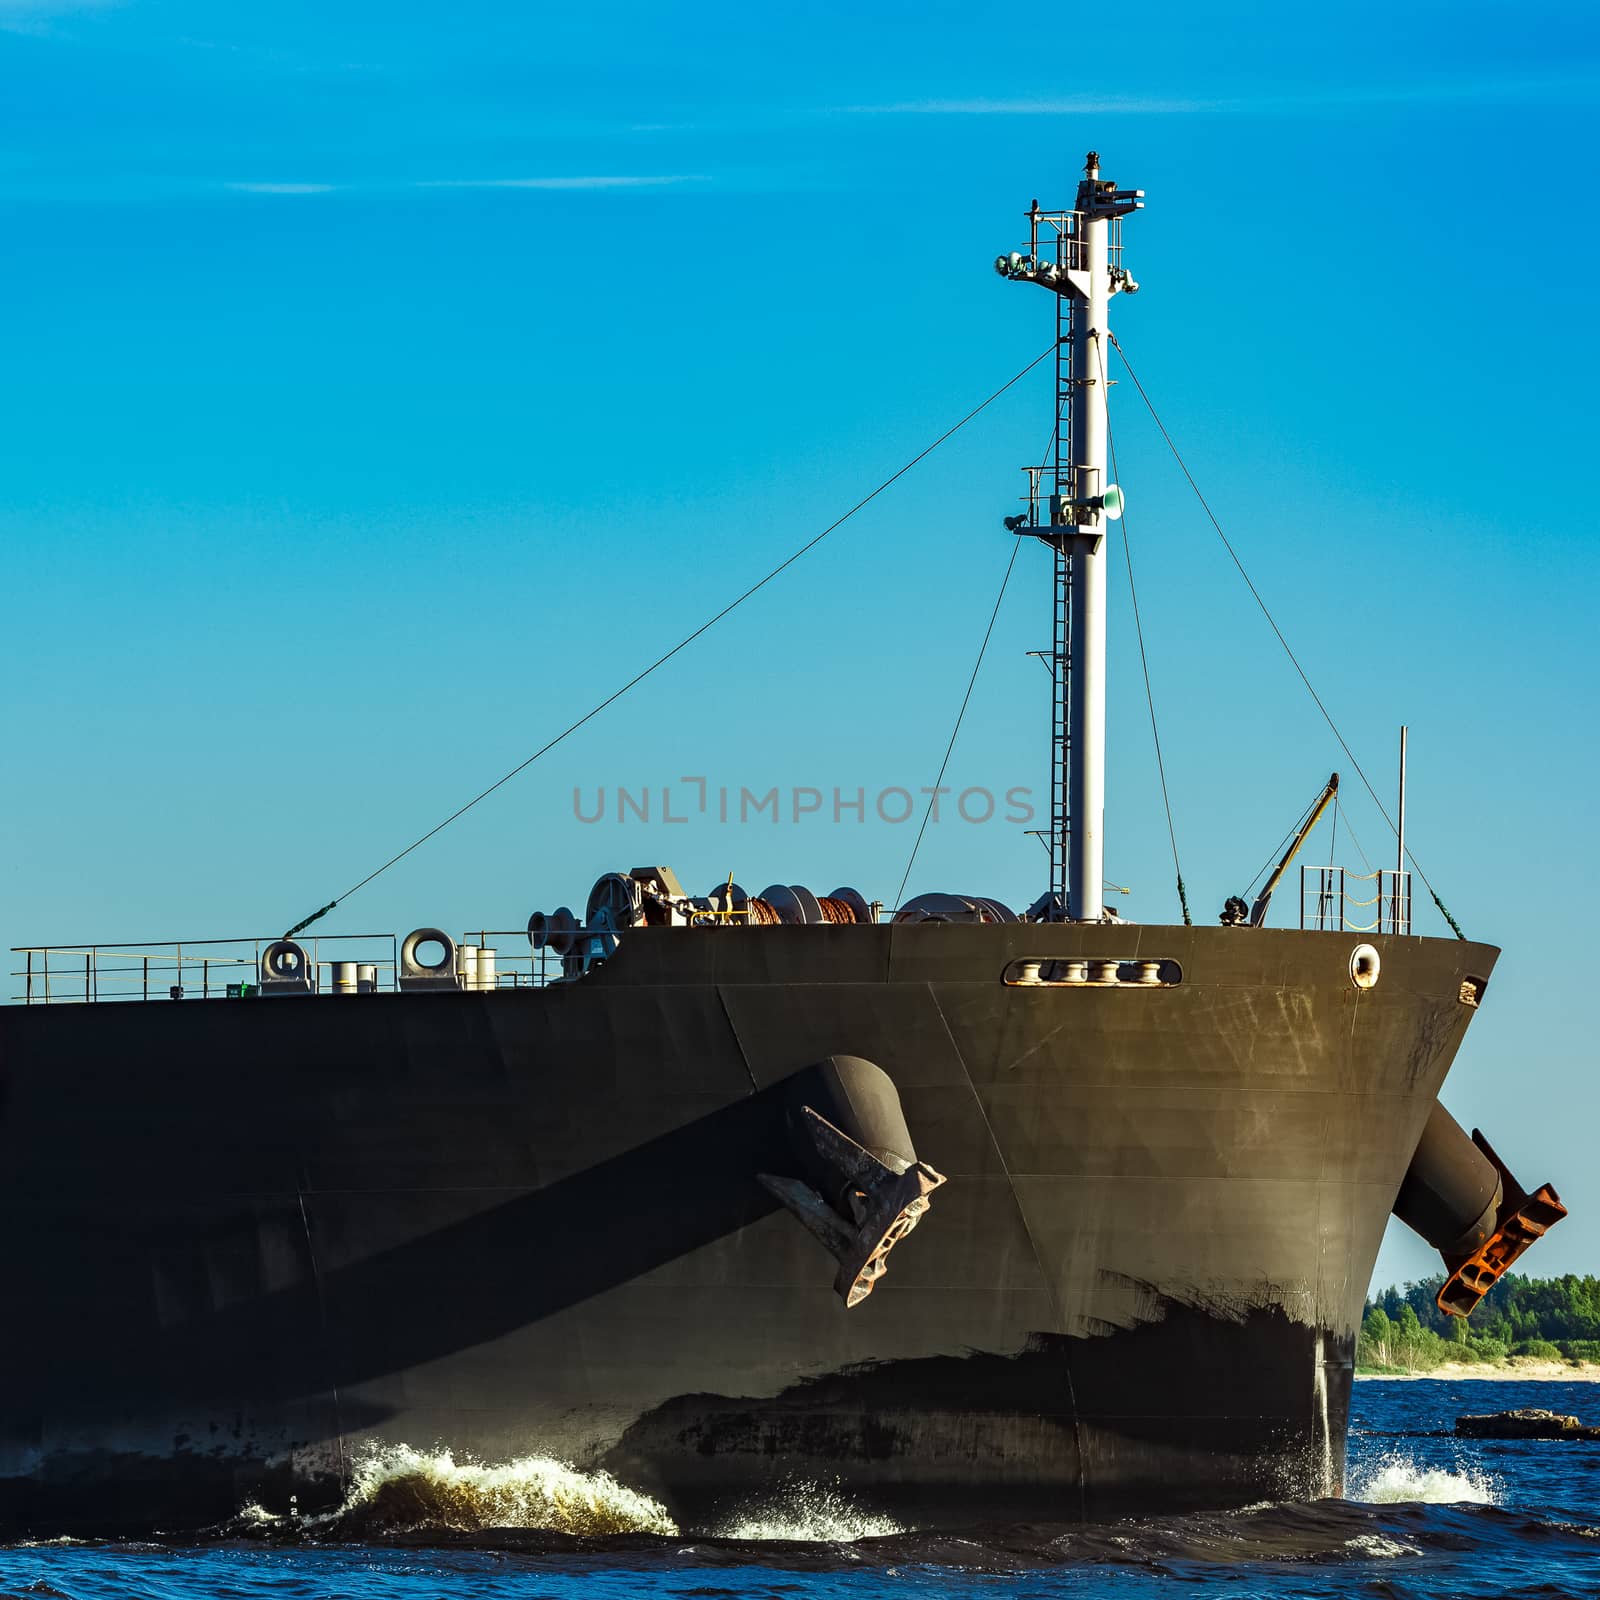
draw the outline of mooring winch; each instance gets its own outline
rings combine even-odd
[[[703,896],[688,896],[670,867],[652,866],[601,875],[590,891],[582,924],[565,905],[552,913],[534,912],[528,923],[529,940],[535,950],[549,949],[563,960],[563,977],[578,976],[616,951],[619,935],[630,928],[808,925],[863,925],[875,922],[877,910],[854,888],[842,887],[820,897],[804,886],[775,884],[752,896],[730,878]]]

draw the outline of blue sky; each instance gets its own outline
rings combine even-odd
[[[1399,723],[1412,726],[1411,843],[1463,926],[1507,951],[1445,1098],[1530,1181],[1555,1180],[1575,1214],[1538,1252],[1536,1270],[1594,1270],[1600,1203],[1592,1156],[1595,692],[1593,161],[1600,30],[1586,5],[1142,6],[1095,17],[968,5],[645,8],[367,5],[0,4],[0,251],[6,382],[0,392],[0,623],[12,676],[0,801],[3,943],[276,931],[314,910],[528,753],[832,519],[1048,344],[1048,302],[991,274],[1031,197],[1066,204],[1086,147],[1151,200],[1125,233],[1141,295],[1116,307],[1118,332],[1253,574],[1387,802]],[[883,790],[931,783],[1009,552],[1000,522],[1049,426],[1043,368],[703,641],[330,919],[331,928],[520,926],[531,909],[581,901],[598,872],[664,858],[696,889],[726,874],[894,896],[915,829],[878,822],[580,824],[572,790],[676,783]],[[1336,765],[1366,854],[1389,859],[1385,832],[1124,383],[1112,409],[1184,871],[1198,918],[1243,886]],[[1044,778],[1048,585],[1042,552],[1022,552],[947,782],[1004,789]],[[1107,868],[1131,917],[1173,921],[1176,897],[1121,577],[1114,578]],[[1032,900],[1044,857],[1021,827],[933,826],[911,884]],[[1392,1236],[1379,1278],[1422,1273],[1428,1253]]]

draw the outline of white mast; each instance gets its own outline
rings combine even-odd
[[[1070,313],[1070,333],[1058,326],[1057,451],[1046,523],[1036,476],[1028,516],[1006,519],[1014,533],[1035,535],[1062,555],[1057,562],[1057,642],[1053,662],[1057,697],[1050,848],[1053,880],[1044,915],[1093,922],[1103,919],[1106,599],[1105,523],[1120,515],[1122,498],[1107,476],[1106,388],[1110,367],[1109,304],[1116,293],[1138,287],[1120,265],[1120,218],[1143,205],[1143,190],[1120,190],[1099,175],[1099,157],[1089,153],[1073,212],[1045,213],[1032,206],[1030,253],[999,257],[995,268],[1012,280],[1034,282],[1055,292]]]
[[[1397,879],[1406,872],[1405,855],[1407,737],[1408,731],[1406,724],[1400,727],[1397,847],[1397,861],[1396,865]],[[1400,885],[1397,880],[1397,894]]]
[[[1397,852],[1392,911],[1393,933],[1411,932],[1411,903],[1406,865],[1406,836],[1407,725],[1401,725],[1399,748],[1399,777],[1397,825]]]
[[[1106,563],[1103,537],[1073,550],[1069,688],[1071,760],[1069,786],[1068,918],[1073,921],[1098,921],[1103,915],[1103,856],[1105,747]],[[1110,372],[1108,242],[1109,218],[1094,205],[1099,174],[1097,155],[1090,152],[1079,194],[1086,294],[1075,322],[1073,348],[1072,462],[1075,469],[1074,499],[1081,502],[1100,495],[1106,481],[1106,375]]]

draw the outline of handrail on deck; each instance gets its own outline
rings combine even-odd
[[[1385,934],[1409,934],[1412,930],[1411,873],[1384,868],[1357,875],[1342,867],[1305,865],[1301,869],[1301,892],[1300,925],[1303,930],[1366,932]],[[1376,888],[1370,897],[1358,899],[1358,885],[1373,884]],[[1350,913],[1373,909],[1372,920],[1354,920]]]
[[[11,975],[21,988],[11,999],[22,1004],[89,1003],[121,1000],[242,998],[258,991],[262,952],[278,940],[277,934],[230,938],[67,942],[10,947],[12,955],[22,959]],[[399,988],[399,937],[389,932],[320,934],[307,941],[313,993],[337,993],[330,968],[348,962],[374,969],[374,990],[391,993]],[[552,980],[546,952],[515,948],[498,957],[493,987],[541,987]],[[459,943],[485,945],[497,939],[527,940],[526,930],[480,929],[463,934]]]

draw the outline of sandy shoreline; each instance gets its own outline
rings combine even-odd
[[[1501,1363],[1445,1364],[1431,1370],[1412,1373],[1355,1373],[1356,1381],[1414,1381],[1432,1379],[1452,1381],[1539,1381],[1600,1382],[1600,1363],[1586,1362],[1575,1366],[1559,1361],[1518,1358]]]

